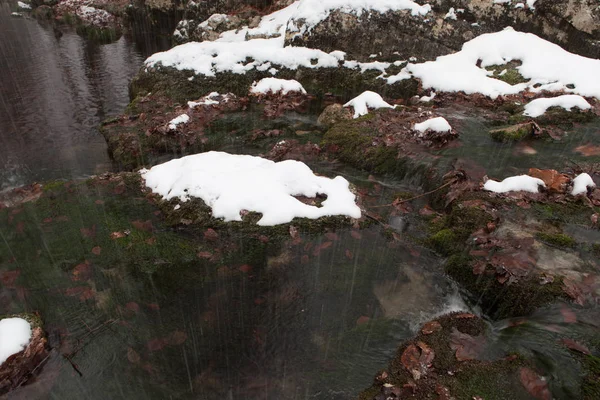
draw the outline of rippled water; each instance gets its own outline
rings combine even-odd
[[[70,31],[60,32],[49,26],[42,26],[32,19],[11,17],[9,3],[1,2],[0,10],[0,190],[36,181],[61,178],[75,178],[110,170],[111,164],[103,137],[98,132],[97,127],[101,121],[122,111],[128,102],[128,82],[143,61],[143,57],[131,40],[125,36],[115,43],[100,45],[85,40]]]

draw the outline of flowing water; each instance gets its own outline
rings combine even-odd
[[[413,335],[420,324],[441,313],[468,309],[454,284],[442,272],[443,259],[410,241],[388,240],[379,224],[357,231],[345,226],[326,234],[301,235],[293,245],[288,240],[265,243],[254,236],[232,232],[224,246],[218,270],[201,259],[212,256],[200,232],[184,234],[167,230],[144,199],[122,201],[82,184],[71,197],[46,210],[43,205],[26,205],[15,217],[15,226],[1,226],[0,265],[4,265],[0,295],[0,314],[37,311],[43,316],[53,353],[37,380],[11,394],[15,398],[139,399],[154,398],[259,399],[349,399],[371,383],[374,373],[387,365],[399,343]],[[121,112],[128,102],[127,85],[145,56],[137,49],[158,48],[147,45],[139,46],[127,36],[107,46],[91,43],[68,31],[59,33],[32,20],[11,17],[8,3],[0,4],[0,189],[43,180],[80,178],[113,169],[97,127],[102,120]],[[551,332],[554,307],[519,325],[505,321],[491,325],[498,349],[537,352],[560,360],[564,354],[547,346],[554,338],[540,339],[539,331]],[[463,145],[446,151],[450,157],[471,158],[498,174],[529,165],[532,160],[508,146],[498,145],[491,160],[478,156],[477,147],[490,145],[481,120],[454,113],[451,117],[465,119]],[[415,189],[413,180],[397,181],[373,177],[337,164],[310,165],[328,175],[341,174],[382,203],[393,201],[394,193]],[[118,245],[108,235],[136,221],[152,220],[152,232],[130,234],[127,247]],[[402,216],[391,216],[388,222],[400,235],[420,236],[418,229]],[[558,149],[550,144],[538,146],[536,161],[549,166]],[[258,153],[262,150],[234,140],[223,147],[232,152]],[[567,148],[593,140],[589,125]],[[582,331],[595,327],[591,318],[583,318]],[[315,122],[314,114],[299,121],[309,126]],[[138,241],[149,245],[139,250]]]

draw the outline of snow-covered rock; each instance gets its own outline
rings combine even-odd
[[[533,193],[538,193],[539,186],[546,186],[543,180],[526,175],[521,175],[519,176],[514,176],[506,178],[503,181],[499,182],[492,180],[487,180],[484,184],[484,190],[491,191],[497,193],[503,193],[513,191],[525,191]]]
[[[575,196],[581,194],[587,193],[587,188],[593,188],[597,186],[589,174],[583,173],[574,178],[573,183],[573,188],[571,194]]]
[[[452,129],[450,125],[446,119],[442,117],[435,117],[414,125],[414,129],[422,134],[429,130],[436,132],[448,132]]]
[[[21,352],[28,345],[32,335],[31,324],[24,319],[20,318],[6,318],[1,320],[0,321],[0,365],[4,363],[11,355]]]
[[[168,124],[169,131],[170,130],[176,130],[178,126],[179,125],[188,123],[190,119],[189,115],[184,113],[171,120]]]
[[[216,218],[222,218],[226,221],[241,221],[241,210],[263,213],[257,224],[269,226],[291,222],[293,218],[300,217],[315,219],[322,217],[339,215],[358,218],[362,215],[360,209],[355,202],[355,195],[349,190],[349,181],[339,176],[333,179],[317,176],[304,163],[292,160],[277,162],[258,157],[210,151],[173,160],[140,172],[147,186],[165,199],[178,198],[183,202],[193,197],[199,198],[212,208],[212,215]],[[318,194],[325,194],[327,198],[320,207],[308,205],[292,196],[314,197]]]
[[[360,95],[354,98],[345,104],[344,103],[344,107],[353,107],[354,111],[354,119],[367,114],[369,109],[390,108],[395,108],[395,107],[386,102],[379,94],[371,91],[365,91]]]
[[[294,80],[289,80],[274,78],[264,78],[257,82],[254,82],[250,90],[250,93],[255,94],[268,94],[270,93],[275,94],[279,93],[285,95],[291,92],[295,92],[299,93],[306,94],[306,91],[302,85],[298,81]]]
[[[563,90],[581,95],[600,98],[600,64],[600,60],[587,58],[567,52],[557,45],[544,40],[535,35],[515,31],[511,28],[507,28],[500,32],[482,35],[464,44],[461,52],[439,57],[434,61],[417,64],[410,64],[405,68],[414,76],[421,80],[424,88],[432,88],[437,91],[450,92],[481,93],[493,98],[503,95],[515,94],[528,89],[532,91],[553,90]],[[485,70],[487,66],[504,64],[513,60],[520,60],[523,64],[517,68],[523,77],[530,80],[529,82],[513,85],[489,76],[489,71]],[[567,88],[570,84],[574,85],[573,89]]]
[[[546,98],[539,98],[532,101],[525,106],[524,115],[534,117],[538,117],[544,114],[549,107],[560,107],[568,111],[575,107],[584,110],[590,109],[591,105],[582,97],[578,95],[563,95],[558,97]]]

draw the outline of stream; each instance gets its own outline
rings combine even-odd
[[[386,367],[401,342],[414,336],[420,325],[436,316],[453,311],[478,312],[476,301],[465,297],[455,283],[442,272],[444,259],[411,240],[390,241],[378,223],[360,231],[346,226],[321,234],[301,234],[294,246],[285,241],[264,243],[254,236],[233,232],[227,240],[218,269],[209,269],[202,259],[214,256],[207,250],[198,253],[202,232],[182,233],[169,231],[142,198],[126,204],[103,195],[100,189],[85,186],[77,189],[74,203],[47,214],[26,206],[18,217],[22,222],[20,239],[11,241],[12,227],[0,226],[0,264],[8,260],[18,273],[19,284],[3,282],[0,286],[0,314],[38,311],[43,317],[53,351],[49,361],[35,381],[12,392],[8,398],[149,399],[349,399],[371,384],[375,372]],[[97,126],[105,119],[120,114],[128,103],[128,84],[148,54],[139,49],[155,48],[125,35],[113,44],[98,45],[68,31],[60,33],[29,18],[13,18],[7,2],[0,3],[0,191],[35,182],[79,179],[115,170]],[[598,329],[595,311],[577,311],[580,323],[567,326],[553,320],[569,305],[555,304],[540,310],[525,323],[506,321],[489,323],[496,343],[490,353],[517,350],[529,352],[556,370],[557,381],[564,383],[563,398],[568,398],[572,372],[559,371],[558,365],[570,366],[567,351],[549,346],[557,329],[591,336]],[[536,155],[522,153],[507,145],[496,144],[491,158],[477,152],[478,147],[490,145],[482,119],[451,109],[446,116],[457,121],[464,134],[462,145],[444,151],[444,157],[472,159],[496,176],[525,171],[531,165],[549,169],[555,156],[577,160],[574,147],[599,140],[592,135],[599,126],[588,124],[559,147],[548,142],[536,147]],[[418,190],[418,180],[375,177],[335,162],[310,166],[323,175],[342,175],[383,204],[394,199],[394,193]],[[144,233],[130,239],[151,242],[156,235],[166,241],[168,249],[138,253],[111,240],[99,241],[122,227],[124,221],[152,220],[152,235]],[[422,228],[397,215],[387,221],[401,237],[420,237]],[[232,139],[223,150],[257,155],[261,150]],[[94,261],[94,255],[110,249],[112,258]],[[158,257],[170,248],[178,262]],[[315,126],[317,115],[304,116],[303,124]],[[82,286],[82,274],[92,287]]]

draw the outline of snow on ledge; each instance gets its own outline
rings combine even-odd
[[[571,194],[575,196],[577,195],[586,193],[588,187],[593,188],[597,186],[589,174],[583,173],[575,177],[573,181],[573,189]]]
[[[344,103],[344,107],[354,107],[354,119],[364,115],[368,114],[368,109],[391,108],[395,108],[395,107],[384,101],[382,97],[377,93],[370,91],[365,91],[360,95],[354,98],[345,104]]]
[[[31,326],[27,321],[21,318],[6,318],[0,320],[0,366],[11,356],[22,351],[29,344],[32,334]]]
[[[465,43],[459,52],[439,57],[435,60],[419,64],[407,64],[406,71],[421,80],[424,90],[429,88],[444,92],[457,92],[462,91],[467,94],[480,93],[493,98],[503,95],[515,94],[528,89],[534,92],[546,90],[556,91],[561,90],[585,96],[600,98],[600,60],[583,57],[566,51],[557,45],[542,39],[533,34],[520,32],[507,28],[499,32],[481,35]],[[513,60],[519,60],[523,63],[517,68],[519,72],[528,82],[513,85],[492,77],[485,67],[495,65],[503,65]],[[570,89],[567,85],[574,85],[574,89]],[[477,66],[479,59],[481,67]]]
[[[497,193],[504,193],[512,191],[525,191],[534,193],[538,193],[538,188],[540,185],[545,187],[543,180],[526,175],[521,175],[519,176],[514,176],[506,178],[501,182],[498,182],[490,179],[485,182],[484,186],[484,190],[491,191]]]
[[[578,95],[563,95],[558,97],[548,98],[539,98],[532,101],[525,106],[524,115],[532,117],[537,117],[542,115],[546,112],[548,108],[556,106],[561,107],[569,112],[574,106],[582,110],[590,109],[591,105],[582,97]]]
[[[178,198],[182,201],[186,201],[193,197],[201,198],[212,210],[212,215],[216,218],[222,218],[226,221],[241,221],[241,210],[262,213],[262,218],[258,221],[258,225],[269,226],[288,223],[297,217],[316,219],[321,217],[339,215],[358,218],[362,215],[360,209],[355,202],[355,196],[349,189],[349,182],[341,176],[332,179],[314,175],[310,168],[302,162],[291,160],[276,162],[258,157],[246,155],[234,155],[223,152],[210,151],[173,160],[140,172],[148,187],[165,199]],[[318,194],[325,194],[327,198],[320,207],[304,204],[293,196],[314,197]]]
[[[169,130],[176,130],[178,125],[188,123],[190,119],[189,115],[185,114],[181,114],[175,118],[170,121],[168,125]]]
[[[266,94],[271,93],[275,94],[280,93],[286,95],[291,92],[298,92],[306,95],[306,91],[302,85],[298,81],[294,80],[289,80],[274,78],[264,78],[257,82],[254,82],[250,90],[251,94]]]
[[[452,128],[446,119],[442,117],[435,117],[414,125],[414,129],[422,134],[429,130],[437,132],[446,132],[451,131]]]

